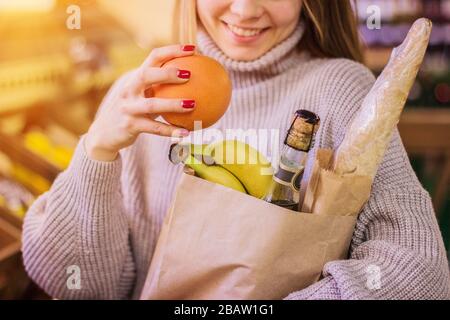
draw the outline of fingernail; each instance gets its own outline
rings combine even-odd
[[[189,70],[178,70],[177,74],[178,78],[183,79],[190,79],[191,73]]]
[[[183,137],[189,136],[190,132],[189,131],[185,129],[182,129],[178,131],[178,136]]]
[[[186,109],[193,109],[195,106],[195,100],[183,100],[182,103],[182,107]]]
[[[196,46],[194,45],[183,45],[182,47],[182,51],[194,51]]]

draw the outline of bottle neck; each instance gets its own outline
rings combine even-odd
[[[274,180],[281,184],[288,186],[292,186],[294,190],[298,190],[300,186],[297,178],[303,173],[308,153],[303,151],[297,150],[293,148],[288,145],[284,145],[278,166],[278,167],[274,176]]]
[[[308,155],[308,153],[307,152],[296,149],[286,144],[285,144],[282,150],[280,160],[280,165],[283,164],[283,166],[291,167],[291,168],[295,169],[299,168],[304,165],[304,163]]]

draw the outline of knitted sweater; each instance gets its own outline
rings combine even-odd
[[[53,297],[64,299],[135,299],[140,297],[164,217],[174,196],[174,192],[182,169],[169,163],[167,156],[171,139],[142,134],[135,144],[121,151],[119,158],[112,162],[95,161],[87,157],[81,139],[68,169],[60,174],[49,191],[37,199],[26,215],[23,233],[23,256],[26,269],[34,281]],[[422,188],[411,167],[398,133],[396,131],[375,179],[370,199],[360,215],[352,240],[348,260],[330,262],[325,265],[322,279],[313,285],[290,294],[287,299],[429,299],[450,298],[449,270],[442,239],[428,193]],[[318,114],[322,120],[316,143],[317,147],[336,148],[342,140],[346,128],[373,84],[375,76],[363,65],[344,59],[317,59],[297,50],[297,44],[303,34],[300,25],[289,37],[258,59],[250,62],[234,61],[227,57],[203,30],[198,32],[198,46],[201,53],[216,59],[228,69],[233,85],[233,97],[226,115],[213,127],[220,130],[233,129],[258,129],[279,130],[281,142],[296,109],[308,109]],[[115,96],[115,88],[123,85],[128,77],[124,75],[105,98],[101,107],[105,108]],[[73,287],[75,275],[81,275],[80,288]]]

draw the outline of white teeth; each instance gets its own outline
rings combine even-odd
[[[260,33],[261,33],[262,29],[244,29],[228,24],[229,29],[234,33],[240,36],[249,37],[254,36]]]

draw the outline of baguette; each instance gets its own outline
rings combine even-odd
[[[342,143],[336,151],[333,162],[333,169],[335,173],[342,175],[355,175],[368,176],[373,179],[382,160],[394,130],[399,121],[401,113],[422,62],[428,45],[432,27],[431,21],[422,17],[414,23],[403,43],[393,50],[391,57],[387,65],[364,100],[360,110],[349,126]]]

